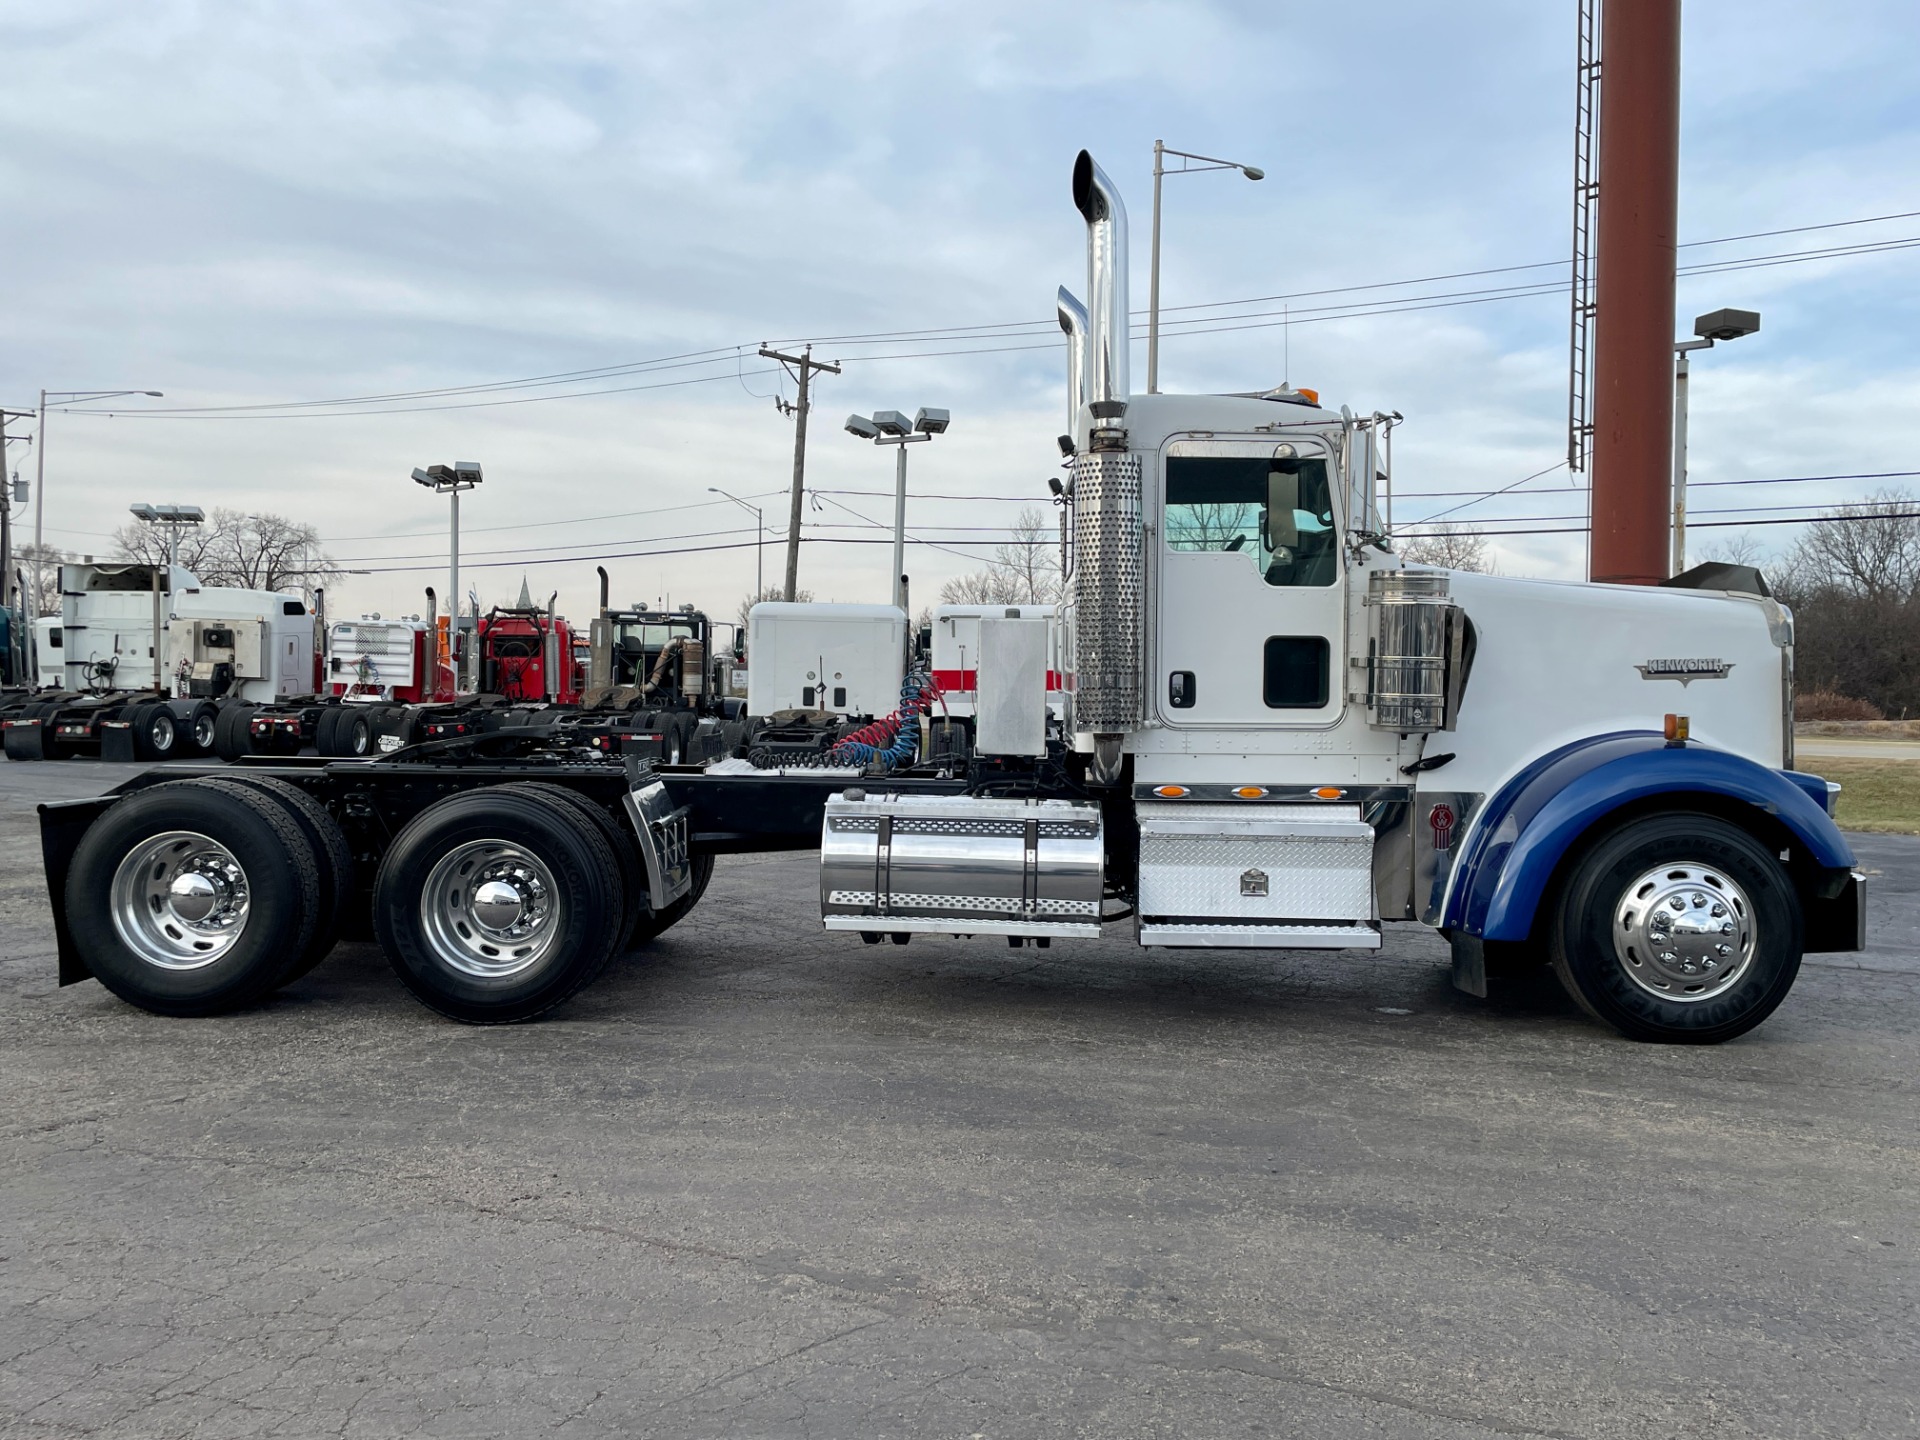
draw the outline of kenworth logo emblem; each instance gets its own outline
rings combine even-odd
[[[1733,668],[1732,663],[1716,658],[1669,658],[1650,660],[1635,667],[1645,679],[1676,679],[1685,687],[1694,680],[1704,678],[1724,678]]]

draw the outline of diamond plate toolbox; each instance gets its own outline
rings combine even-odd
[[[1204,805],[1141,802],[1138,807],[1141,834],[1139,912],[1143,919],[1226,919],[1242,921],[1312,921],[1357,924],[1373,920],[1372,831],[1353,805],[1302,806]]]
[[[828,929],[891,932],[981,933],[1097,938],[1103,888],[1103,835],[1099,806],[1074,802],[885,794],[851,789],[828,799],[820,847],[822,919]]]

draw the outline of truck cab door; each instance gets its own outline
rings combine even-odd
[[[1157,634],[1153,713],[1168,727],[1201,729],[1312,728],[1334,724],[1342,713],[1345,615],[1338,466],[1334,455],[1316,440],[1173,440],[1162,450],[1158,478]]]

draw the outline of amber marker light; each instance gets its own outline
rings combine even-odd
[[[1324,786],[1316,789],[1312,792],[1316,797],[1325,800],[1336,800],[1342,798],[1345,791],[1336,787]]]
[[[1236,788],[1233,792],[1239,799],[1252,800],[1264,797],[1267,793],[1266,789],[1258,786],[1249,785]]]
[[[1157,796],[1172,799],[1183,798],[1189,794],[1188,788],[1180,785],[1163,785],[1155,788],[1153,793]]]

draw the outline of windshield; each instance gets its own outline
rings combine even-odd
[[[1168,549],[1244,553],[1270,586],[1331,586],[1338,575],[1338,551],[1326,465],[1323,458],[1270,459],[1265,457],[1173,456],[1167,460],[1164,526]],[[1290,511],[1269,524],[1269,495],[1292,493]]]

